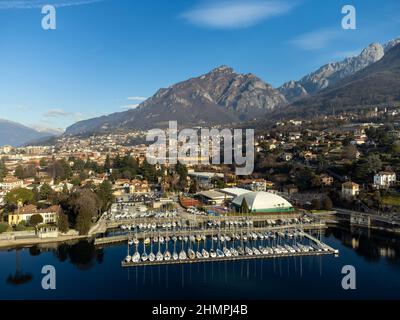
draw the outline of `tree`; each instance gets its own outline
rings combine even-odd
[[[23,179],[24,175],[24,171],[22,166],[20,165],[18,165],[15,169],[14,176],[18,178],[19,179]]]
[[[58,220],[58,227],[60,232],[64,233],[68,232],[69,228],[69,224],[68,217],[67,215],[61,212],[60,212]]]
[[[355,160],[357,157],[358,150],[357,149],[353,144],[348,144],[350,145],[345,146],[343,150],[342,155],[344,159],[353,160]]]
[[[30,203],[33,201],[34,195],[32,191],[28,189],[24,188],[19,188],[12,190],[8,193],[7,193],[5,197],[5,201],[7,204],[11,204],[18,205],[19,202],[22,202],[24,204]]]
[[[88,234],[89,231],[91,226],[91,216],[84,212],[82,212],[78,214],[75,228],[79,233],[80,235],[84,235]]]
[[[39,214],[35,214],[30,218],[29,223],[30,225],[36,227],[38,224],[43,223],[43,219],[41,215]]]
[[[311,205],[312,209],[316,210],[320,210],[321,208],[321,203],[320,199],[313,199],[311,203]]]
[[[49,184],[45,183],[40,187],[40,193],[39,191],[40,199],[43,200],[48,200],[50,196],[53,192],[53,190]]]
[[[108,210],[114,200],[114,199],[111,182],[107,181],[103,181],[99,186],[96,192],[97,195],[101,203],[101,211],[104,212]]]
[[[107,154],[104,165],[104,170],[105,172],[109,172],[111,168],[111,163],[109,154]]]
[[[8,224],[0,222],[0,234],[7,231],[9,227]]]

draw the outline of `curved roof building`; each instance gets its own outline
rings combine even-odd
[[[241,195],[235,198],[232,202],[233,205],[239,212],[242,205],[244,199],[245,199],[250,212],[255,213],[273,213],[290,212],[294,211],[292,204],[282,197],[272,193],[266,192],[250,192]]]

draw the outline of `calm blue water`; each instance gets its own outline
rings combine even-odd
[[[222,262],[146,267],[124,269],[120,267],[120,262],[126,254],[126,244],[96,250],[92,244],[83,241],[73,245],[63,245],[49,249],[33,247],[14,251],[0,251],[0,299],[366,299],[400,299],[400,238],[374,233],[369,234],[365,231],[335,228],[327,230],[323,241],[340,250],[340,256],[304,257],[230,262]],[[41,269],[43,265],[53,265],[57,271],[57,290],[46,291],[41,288]],[[353,265],[357,272],[357,290],[346,291],[341,288],[341,270],[344,265]]]

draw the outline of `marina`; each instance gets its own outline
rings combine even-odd
[[[178,264],[217,261],[227,261],[253,259],[258,259],[314,255],[338,255],[339,251],[325,244],[318,239],[307,233],[297,230],[291,231],[287,230],[284,232],[280,231],[276,232],[250,232],[238,234],[220,234],[208,237],[205,235],[176,236],[168,237],[158,236],[152,238],[148,237],[141,241],[137,238],[129,238],[127,246],[127,254],[125,258],[121,263],[121,267],[170,264]],[[134,252],[131,256],[131,246],[134,246]],[[158,247],[157,253],[155,254],[154,246]]]

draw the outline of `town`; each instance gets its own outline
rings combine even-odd
[[[204,224],[226,217],[222,224],[229,226],[229,217],[236,217],[235,224],[245,216],[246,223],[257,223],[257,217],[265,217],[263,224],[287,223],[292,219],[303,222],[342,221],[361,226],[380,229],[391,232],[400,232],[400,185],[397,180],[400,169],[400,116],[398,107],[373,108],[361,114],[346,114],[327,116],[310,120],[293,120],[277,122],[268,129],[257,130],[255,140],[255,170],[250,176],[235,176],[234,165],[205,165],[200,163],[151,165],[146,161],[146,145],[143,139],[145,132],[105,133],[85,137],[62,136],[52,145],[33,145],[16,148],[9,146],[1,146],[0,179],[0,201],[1,207],[0,246],[39,243],[43,241],[61,241],[97,235],[112,227],[130,229],[127,218],[135,219],[180,216],[181,228],[200,228],[189,221],[194,219]],[[129,240],[129,233],[123,237],[124,241]]]

